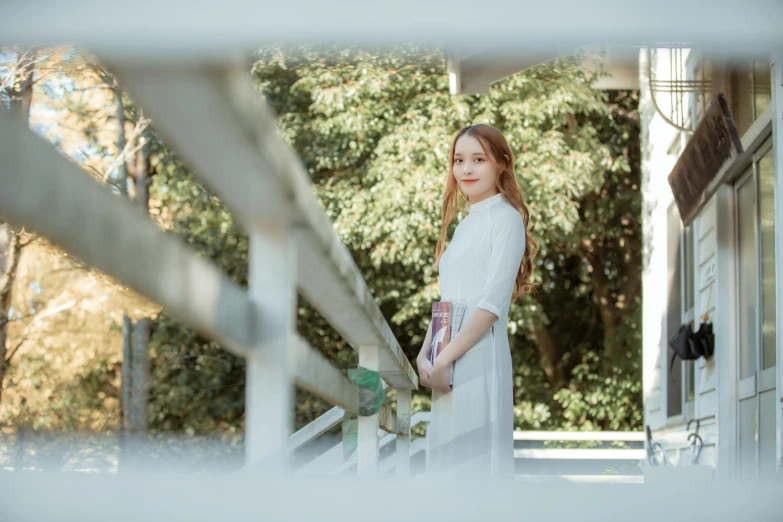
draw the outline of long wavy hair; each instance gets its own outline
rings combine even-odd
[[[529,233],[529,211],[516,179],[514,169],[514,156],[504,135],[497,128],[484,124],[477,124],[462,128],[454,138],[450,149],[448,174],[442,208],[442,223],[439,238],[436,245],[434,267],[436,269],[446,248],[447,230],[454,218],[460,204],[467,204],[467,197],[459,188],[453,173],[455,147],[459,138],[466,135],[476,138],[482,145],[486,154],[497,166],[500,172],[496,180],[496,188],[522,215],[525,226],[526,245],[522,261],[516,278],[512,300],[516,300],[521,294],[530,294],[536,287],[530,280],[534,269],[533,259],[538,251],[538,245]]]

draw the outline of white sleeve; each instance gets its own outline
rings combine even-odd
[[[521,215],[504,215],[492,223],[490,242],[491,242],[491,250],[486,283],[483,293],[476,307],[489,311],[499,318],[507,313],[511,300],[515,283],[523,257],[526,245],[526,240],[524,222]]]

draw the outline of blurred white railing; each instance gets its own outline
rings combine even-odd
[[[644,439],[644,432],[534,431],[514,431],[516,474],[517,480],[540,482],[560,481],[630,483],[643,481],[642,463],[645,458]],[[564,447],[575,443],[586,443],[587,448]]]

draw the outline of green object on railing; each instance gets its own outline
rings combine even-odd
[[[358,443],[358,421],[356,417],[347,412],[344,415],[341,425],[343,448],[343,457],[345,461],[352,455],[356,448]]]
[[[385,396],[379,372],[373,371],[360,366],[348,370],[348,376],[358,387],[358,416],[370,416],[379,412],[383,404]],[[348,459],[356,450],[358,442],[358,418],[346,411],[341,425],[344,459]]]
[[[375,371],[369,370],[360,366],[348,370],[348,377],[359,386],[358,409],[359,416],[370,416],[379,412],[383,403],[384,397],[384,393],[380,373]]]

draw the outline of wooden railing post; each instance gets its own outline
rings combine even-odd
[[[255,232],[250,234],[249,273],[249,296],[253,304],[254,342],[246,362],[245,449],[247,463],[260,463],[263,470],[285,470],[287,466],[287,439],[290,434],[292,425],[292,383],[288,367],[288,350],[295,327],[297,297],[296,288],[296,256],[293,232],[287,224],[267,228],[263,233]]]
[[[397,433],[396,442],[397,466],[397,478],[406,478],[410,477],[410,446],[411,424],[411,399],[412,391],[409,389],[399,389],[397,394],[396,429]]]
[[[377,470],[378,461],[380,418],[380,414],[377,413],[370,416],[360,416],[358,420],[358,452],[357,469],[358,473],[375,473]],[[361,346],[359,349],[359,365],[369,370],[375,371],[379,371],[380,361],[380,350],[378,346]]]

